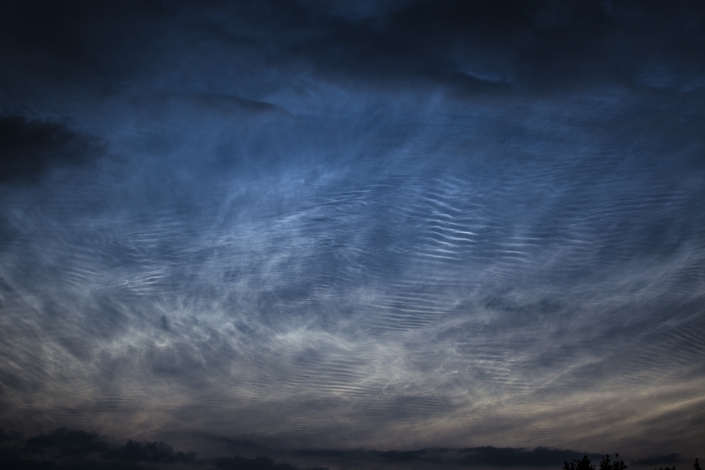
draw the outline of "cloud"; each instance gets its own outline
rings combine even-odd
[[[218,458],[213,461],[219,469],[224,470],[297,470],[297,468],[287,463],[282,462],[277,463],[272,459],[267,457],[261,456],[251,459],[239,456],[237,456],[230,458]]]
[[[46,460],[10,459],[0,461],[6,468],[14,470],[108,470],[144,470],[148,468],[139,464],[127,463],[108,463],[88,460],[70,463],[63,463],[52,460]]]
[[[469,2],[447,0],[401,2],[390,8],[382,8],[363,19],[352,15],[341,14],[327,2],[263,2],[255,6],[239,3],[220,3],[206,19],[221,36],[254,51],[266,51],[269,63],[284,72],[305,62],[322,76],[334,80],[354,78],[382,83],[400,79],[413,83],[428,82],[467,92],[490,93],[505,91],[513,86],[520,90],[535,89],[544,91],[570,88],[588,83],[610,82],[625,85],[634,85],[643,73],[642,68],[652,64],[672,70],[700,59],[698,48],[705,39],[697,25],[703,22],[702,9],[693,2],[680,2],[677,8],[631,2],[580,1],[572,2],[502,0]],[[692,31],[687,37],[666,32],[665,23]],[[677,55],[664,53],[665,49],[678,51]],[[249,24],[258,23],[259,29],[253,29]]]
[[[175,462],[179,461],[184,462],[193,461],[197,454],[193,452],[185,453],[181,452],[175,453],[172,447],[162,442],[148,442],[140,443],[135,441],[129,440],[125,445],[120,447],[109,450],[102,454],[102,457],[109,460],[114,460],[130,462],[139,462],[143,461],[156,462]]]
[[[394,462],[403,462],[417,460],[424,460],[424,456],[428,454],[428,449],[420,449],[422,450],[402,451],[391,451],[379,452],[378,455],[384,460]]]
[[[647,466],[651,466],[667,464],[673,464],[677,463],[681,461],[679,453],[670,453],[672,454],[650,457],[635,460],[633,464]]]
[[[0,428],[0,443],[11,442],[22,442],[23,438],[22,434],[17,432],[10,432],[3,430],[5,429]]]
[[[61,455],[66,456],[86,455],[106,452],[109,448],[109,443],[102,437],[95,433],[91,433],[79,430],[71,430],[65,427],[63,427],[46,434],[39,435],[26,440],[24,451],[31,453],[49,449],[57,449]]]
[[[231,439],[226,437],[220,436],[208,436],[209,439],[216,442],[222,442],[230,446],[234,447],[253,448],[257,448],[258,446],[257,444],[249,440],[243,440]]]
[[[16,448],[16,452],[10,452],[5,449],[0,454],[0,464],[4,468],[37,470],[46,470],[62,468],[73,470],[139,470],[145,468],[141,463],[146,463],[151,466],[165,464],[169,465],[178,464],[182,465],[211,463],[223,470],[299,470],[299,468],[286,462],[276,462],[269,457],[261,456],[254,458],[247,458],[239,456],[199,460],[195,452],[174,452],[173,447],[163,442],[140,442],[129,440],[123,445],[112,444],[104,437],[100,437],[95,433],[69,429],[64,427],[45,434],[38,435],[24,441],[24,445]],[[18,434],[1,431],[0,437],[4,441],[12,441],[22,443],[23,439]],[[30,458],[37,454],[46,452],[51,455],[52,461],[40,457]],[[328,470],[321,467],[317,467],[305,470]]]
[[[397,80],[422,87],[431,84],[465,93],[495,94],[510,90],[552,92],[590,84],[608,83],[630,86],[664,83],[666,87],[695,86],[690,78],[702,72],[703,19],[703,8],[695,2],[683,1],[667,6],[649,2],[587,0],[576,2],[502,0],[444,1],[394,1],[372,6],[368,1],[350,8],[326,1],[208,2],[101,2],[75,1],[60,7],[52,2],[32,2],[31,7],[10,2],[4,8],[6,42],[15,46],[6,56],[15,77],[54,77],[55,82],[73,86],[78,83],[103,91],[147,88],[153,91],[156,83],[168,89],[185,86],[201,93],[235,85],[240,95],[250,99],[306,82],[311,75],[336,82],[353,79],[383,86]],[[11,74],[4,79],[21,88]],[[144,75],[160,77],[144,84]],[[198,53],[201,46],[208,54]]]
[[[241,456],[198,459],[196,452],[174,452],[173,447],[165,442],[141,442],[130,440],[123,444],[116,444],[114,439],[99,436],[95,433],[69,429],[64,427],[23,440],[14,433],[2,433],[12,436],[11,440],[22,444],[13,452],[1,454],[3,461],[23,466],[59,465],[70,468],[142,468],[134,465],[141,463],[152,465],[199,465],[211,463],[221,470],[324,470],[324,466],[308,467],[299,463],[291,463],[262,455],[251,458]],[[269,452],[280,454],[285,460],[287,455],[295,461],[305,460],[334,466],[341,463],[363,466],[369,465],[426,464],[430,463],[442,466],[521,467],[556,467],[566,461],[587,455],[594,460],[600,459],[598,454],[545,448],[530,450],[519,448],[499,448],[486,446],[471,448],[429,448],[413,450],[384,450],[301,449],[293,452],[270,447]],[[671,463],[674,455],[643,460],[646,464]],[[48,455],[52,461],[45,460]]]
[[[3,426],[24,430],[39,422],[53,428],[67,423],[116,435],[149,437],[108,449],[113,463],[169,461],[179,455],[164,443],[172,434],[229,436],[193,446],[239,445],[238,454],[250,452],[246,440],[258,442],[257,449],[310,447],[388,449],[354,454],[379,463],[451,461],[510,463],[521,457],[540,463],[560,456],[539,446],[580,449],[630,445],[636,456],[694,449],[702,432],[703,340],[703,122],[702,7],[685,2],[661,6],[655,2],[449,1],[331,2],[327,1],[71,2],[3,2],[0,8],[0,102],[3,157],[0,214],[0,257],[0,356],[0,417]],[[116,157],[92,165],[98,140]],[[455,449],[489,443],[495,446],[458,454]]]
[[[174,452],[173,447],[163,442],[140,442],[129,440],[124,444],[118,445],[106,437],[90,432],[63,427],[47,433],[35,436],[25,440],[23,445],[10,455],[13,459],[16,455],[33,455],[37,454],[50,455],[57,459],[97,458],[109,461],[126,462],[147,462],[156,463],[193,462],[198,454],[194,452]],[[11,433],[3,433],[0,437],[10,436],[6,440],[20,442],[24,441],[18,435]]]
[[[583,457],[584,453],[568,450],[551,449],[542,447],[531,450],[511,448],[497,448],[489,446],[481,447],[461,449],[459,452],[466,454],[461,460],[462,464],[473,466],[494,466],[499,467],[522,466],[553,466],[560,465],[564,462]],[[599,454],[589,454],[588,457],[594,460],[599,459]]]
[[[95,159],[99,148],[88,138],[72,131],[62,124],[47,122],[32,121],[20,116],[8,116],[0,118],[0,183],[25,182],[35,182],[51,169],[62,167],[74,167],[83,165]]]
[[[402,451],[395,451],[316,449],[297,450],[297,455],[308,457],[333,458],[348,461],[400,463],[426,462],[441,465],[453,465],[491,467],[545,467],[560,466],[566,461],[582,458],[585,454],[594,460],[599,460],[600,454],[579,452],[571,450],[563,450],[541,447],[531,450],[520,448],[497,448],[490,446],[456,449],[452,448],[432,448]]]
[[[4,74],[1,79],[6,83],[22,87],[20,80],[29,78],[45,84],[47,79],[62,83],[79,82],[88,87],[98,79],[103,79],[103,85],[124,78],[138,57],[134,55],[124,54],[124,49],[120,45],[121,39],[130,42],[151,36],[151,32],[133,30],[133,34],[125,36],[121,28],[137,26],[137,22],[146,15],[158,19],[163,13],[162,2],[156,0],[152,1],[103,2],[99,4],[78,0],[59,5],[50,1],[21,2],[11,1],[2,3],[2,28],[0,50],[8,64],[10,73]]]

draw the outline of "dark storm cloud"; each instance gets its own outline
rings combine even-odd
[[[109,442],[109,439],[90,432],[60,428],[48,433],[32,437],[22,443],[22,439],[13,435],[9,440],[19,441],[20,446],[15,442],[14,453],[4,449],[0,457],[0,463],[5,468],[59,468],[82,469],[139,469],[144,468],[140,463],[156,464],[169,466],[173,464],[192,465],[214,464],[217,468],[238,470],[297,470],[297,467],[285,462],[276,462],[269,457],[261,456],[254,458],[247,458],[239,456],[204,460],[198,460],[195,452],[174,452],[173,447],[163,442],[145,442],[141,443],[131,440],[122,445]]]
[[[41,451],[47,449],[57,449],[62,456],[69,456],[102,453],[108,451],[109,446],[108,442],[96,434],[78,430],[70,430],[64,427],[56,430],[50,433],[37,436],[31,438],[26,441],[24,450],[29,453]]]
[[[256,443],[248,440],[236,440],[225,437],[219,436],[207,436],[212,440],[218,442],[222,442],[232,447],[254,448],[258,447]]]
[[[57,123],[32,121],[20,116],[8,116],[0,118],[0,183],[25,182],[32,182],[36,181],[49,170],[55,168],[80,166],[92,161],[97,157],[100,147],[90,139],[75,132],[63,125]]]
[[[230,458],[218,458],[213,461],[219,469],[224,470],[296,470],[296,467],[284,462],[275,463],[273,459],[267,457],[261,456],[251,459],[239,456],[237,456]]]
[[[465,454],[461,460],[463,464],[473,466],[481,466],[486,465],[499,467],[522,466],[559,466],[564,462],[570,461],[574,459],[579,460],[586,454],[569,450],[563,450],[543,448],[537,448],[532,450],[509,448],[498,448],[488,446],[484,447],[461,449],[460,452]],[[589,454],[589,458],[596,460],[601,456],[596,454]]]
[[[681,461],[679,453],[672,453],[667,455],[657,456],[640,459],[633,462],[637,465],[650,466],[662,465],[675,464]]]
[[[162,4],[158,1],[94,2],[75,0],[60,3],[49,1],[11,1],[3,2],[2,10],[2,53],[10,66],[2,75],[4,81],[18,85],[17,78],[25,79],[28,75],[40,80],[57,80],[61,82],[88,83],[98,79],[120,80],[140,56],[125,54],[124,46],[133,47],[152,35],[137,25],[148,19],[158,19],[163,12]],[[130,27],[132,34],[126,35],[121,28]],[[23,73],[19,76],[15,65],[21,67]]]
[[[141,443],[129,440],[124,446],[114,449],[108,451],[103,454],[103,458],[110,460],[115,460],[131,462],[140,462],[144,461],[155,462],[184,462],[193,461],[197,454],[193,452],[186,453],[180,452],[175,453],[172,447],[165,443],[161,442],[151,442]]]
[[[493,467],[560,467],[564,462],[579,459],[586,455],[593,460],[599,460],[600,454],[589,454],[568,450],[550,449],[541,447],[531,450],[520,448],[497,448],[490,446],[458,449],[446,448],[436,448],[402,451],[313,449],[297,451],[297,455],[308,457],[317,457],[333,459],[337,461],[344,461],[402,463],[409,464],[425,462],[437,465],[451,465]]]
[[[141,76],[156,59],[170,64],[168,81],[181,80],[166,86],[200,90],[222,88],[223,84],[208,83],[213,64],[197,52],[197,41],[208,47],[209,60],[232,60],[218,68],[250,98],[290,84],[311,71],[334,80],[362,79],[390,84],[399,80],[406,85],[434,83],[465,92],[493,93],[510,88],[552,90],[591,83],[648,84],[655,86],[698,86],[697,77],[703,73],[705,42],[703,8],[697,2],[681,1],[675,3],[589,0],[566,2],[547,0],[416,1],[384,2],[377,6],[344,7],[335,2],[317,1],[209,2],[205,4],[184,1],[112,2],[75,1],[67,2],[7,2],[3,5],[6,69],[5,78],[21,89],[18,77],[46,78],[56,74],[60,83],[83,83],[108,93],[140,86]],[[185,28],[195,43],[187,44],[173,36],[176,28]],[[202,73],[197,79],[187,69],[197,67]],[[186,73],[193,77],[192,83],[184,83]]]
[[[125,463],[108,463],[93,461],[89,460],[71,463],[60,463],[53,460],[43,460],[17,459],[8,459],[0,462],[8,468],[15,470],[58,470],[62,469],[75,470],[145,470],[149,468],[139,464]]]
[[[0,462],[21,465],[55,465],[68,468],[124,468],[120,465],[141,462],[168,468],[172,464],[191,465],[201,468],[203,464],[211,464],[222,470],[296,470],[300,468],[311,470],[322,470],[327,467],[313,467],[276,460],[270,457],[261,455],[251,458],[240,456],[199,459],[194,452],[174,452],[173,447],[163,442],[147,442],[141,443],[131,440],[124,444],[111,443],[108,438],[84,431],[61,428],[46,434],[35,436],[15,446],[16,452],[2,454]],[[573,451],[542,448],[531,450],[516,448],[497,448],[486,446],[474,448],[455,449],[451,448],[434,448],[400,451],[313,449],[295,451],[290,457],[314,459],[327,465],[361,466],[382,464],[395,468],[399,465],[430,465],[448,467],[468,466],[493,467],[558,467],[565,461],[581,458],[585,454]],[[637,464],[649,465],[654,464],[673,463],[678,456],[674,455],[638,460]],[[598,454],[587,454],[593,460],[600,459]]]
[[[705,42],[702,7],[695,2],[684,1],[668,6],[658,2],[604,1],[590,0],[577,2],[500,0],[452,1],[418,1],[393,3],[362,16],[342,14],[329,2],[302,2],[220,3],[221,14],[208,17],[205,24],[242,49],[262,53],[271,64],[284,70],[312,65],[322,75],[337,79],[401,80],[405,84],[427,81],[443,84],[462,91],[491,92],[506,90],[509,86],[545,90],[605,82],[633,85],[650,73],[667,76],[700,73]]]
[[[5,429],[0,428],[0,442],[4,443],[13,442],[20,442],[23,440],[23,436],[19,433],[15,432],[10,432],[3,430]]]
[[[25,454],[49,453],[59,458],[88,457],[99,457],[106,460],[126,462],[148,462],[159,463],[190,462],[196,458],[196,453],[192,452],[185,453],[174,451],[173,447],[163,442],[140,442],[129,440],[124,444],[118,445],[106,437],[90,432],[69,429],[65,427],[27,439],[22,446],[18,448],[20,453]]]

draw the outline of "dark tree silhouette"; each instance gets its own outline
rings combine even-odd
[[[590,460],[586,455],[580,460],[573,459],[570,463],[566,461],[564,464],[563,470],[595,470],[595,466],[591,464]]]
[[[694,470],[701,470],[701,468],[698,457],[697,459],[696,457],[694,464],[693,465]],[[676,470],[676,466],[671,467],[660,468],[657,470]]]
[[[621,460],[612,462],[608,454],[601,459],[599,470],[625,470],[629,467]],[[619,458],[619,454],[615,454],[615,459]]]
[[[573,462],[564,462],[563,470],[595,470],[595,467],[587,456],[585,456],[580,460],[573,459]],[[599,470],[625,470],[629,467],[621,460],[611,461],[609,455],[607,455],[601,459]],[[693,466],[694,470],[702,470],[698,458],[696,458]],[[667,466],[659,468],[658,470],[676,470],[675,464],[672,468]],[[619,458],[619,454],[615,454],[615,459]]]

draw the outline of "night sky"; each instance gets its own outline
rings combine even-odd
[[[630,467],[672,465],[690,469],[694,456],[705,457],[705,4],[699,1],[419,0],[181,0],[1,0],[0,5],[0,431],[0,457],[24,466],[31,459],[114,468],[304,469],[562,467],[563,460],[618,452]]]

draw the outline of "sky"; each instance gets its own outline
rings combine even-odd
[[[697,1],[419,0],[260,0],[256,1],[116,0],[1,0],[0,17],[0,456],[25,469],[30,459],[113,468],[303,469],[560,467],[566,459],[617,453],[631,466],[688,465],[705,450],[705,9]]]

